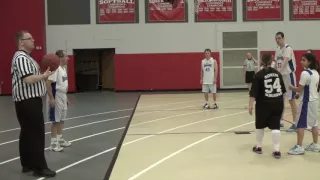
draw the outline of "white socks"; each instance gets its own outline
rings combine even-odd
[[[62,139],[62,135],[58,135],[55,137],[51,137],[51,143],[58,142],[59,142],[60,139]]]
[[[264,129],[256,129],[256,135],[257,147],[262,147],[262,141],[264,134]]]
[[[274,151],[280,151],[280,140],[281,134],[280,130],[272,130],[272,139],[273,143]]]

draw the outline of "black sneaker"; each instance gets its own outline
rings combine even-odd
[[[253,147],[253,152],[257,153],[258,154],[262,154],[262,148],[260,147],[255,147],[257,146]]]
[[[281,157],[281,152],[277,151],[273,152],[273,157],[277,159],[280,159]]]
[[[209,109],[210,108],[209,104],[206,103],[203,107],[205,109]]]
[[[218,109],[219,108],[216,103],[213,105],[213,109]]]
[[[34,171],[33,175],[37,177],[45,177],[47,178],[54,177],[56,176],[56,172],[49,169],[42,169],[44,170],[40,170]]]
[[[22,169],[22,173],[28,173],[33,171],[33,169],[32,168],[24,167]]]

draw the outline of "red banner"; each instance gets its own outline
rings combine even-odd
[[[108,23],[137,23],[138,21],[138,1],[136,0],[97,0],[97,11],[98,19],[97,17],[98,24],[101,23],[101,24]]]
[[[236,1],[232,0],[203,0],[199,1],[197,0],[198,4],[196,2],[195,7],[196,11],[195,16],[195,21],[198,22],[205,21],[203,22],[226,21],[235,21],[236,19]]]
[[[268,21],[283,20],[283,0],[244,0],[244,21]]]
[[[185,22],[188,20],[187,17],[187,6],[185,2],[184,4],[184,0],[180,0],[180,3],[176,5],[178,6],[173,8],[173,4],[172,4],[168,2],[164,2],[164,0],[146,0],[147,9],[147,13],[146,21],[149,22]]]
[[[319,20],[320,18],[320,0],[291,0],[291,7],[293,8],[290,8],[291,20]]]

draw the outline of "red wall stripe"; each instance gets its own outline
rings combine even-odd
[[[114,59],[115,61],[115,90],[121,91],[126,90],[181,90],[185,89],[189,90],[196,89],[201,89],[200,76],[201,61],[204,57],[203,51],[200,53],[172,53],[150,54],[116,54]],[[217,60],[219,68],[219,53],[213,51],[212,56]],[[218,73],[218,87],[220,87],[220,73]]]

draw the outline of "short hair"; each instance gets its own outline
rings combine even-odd
[[[57,50],[55,54],[60,58],[61,58],[65,56],[64,52],[66,51],[62,50]]]
[[[208,52],[207,51],[211,53],[211,50],[208,48],[204,50],[204,52]]]
[[[307,52],[309,51],[312,55],[313,54],[313,50],[312,49],[308,49]]]
[[[262,56],[262,61],[265,66],[269,66],[272,62],[272,53],[264,53]]]
[[[15,38],[16,45],[18,45],[20,40],[23,39],[24,35],[24,34],[29,33],[27,30],[21,30],[17,32],[16,31]]]
[[[276,35],[276,36],[280,35],[283,39],[284,37],[284,33],[282,32],[277,32]]]

